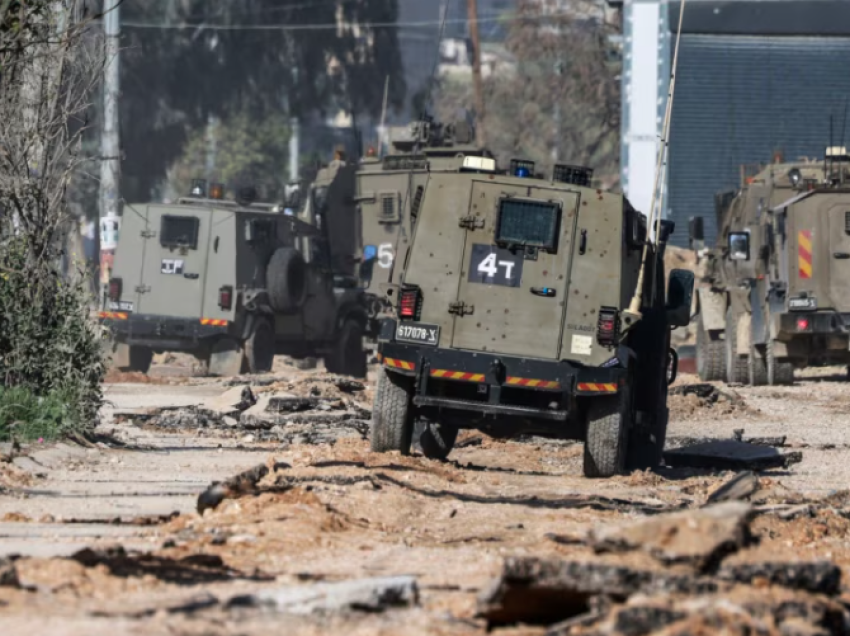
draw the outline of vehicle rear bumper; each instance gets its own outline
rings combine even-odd
[[[451,408],[461,411],[474,411],[484,415],[502,415],[562,421],[568,418],[575,397],[597,397],[617,394],[625,382],[627,370],[621,367],[603,368],[582,368],[565,361],[550,361],[476,352],[434,348],[381,341],[379,345],[379,358],[386,370],[416,378],[414,403],[423,407]],[[445,383],[465,384],[470,387],[461,394],[447,392]]]
[[[850,335],[850,314],[843,314],[836,311],[810,311],[808,312],[787,312],[779,315],[779,339],[784,340],[792,337],[812,335]],[[798,320],[804,320],[808,323],[805,329],[801,329],[798,324]]]
[[[143,346],[161,350],[191,350],[197,348],[202,340],[221,335],[229,334],[234,324],[226,321],[141,314],[135,314],[124,312],[100,312],[99,317],[101,324],[109,328],[117,341],[134,346]]]

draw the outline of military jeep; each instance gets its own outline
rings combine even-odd
[[[399,279],[384,286],[395,315],[384,317],[379,336],[380,371],[373,412],[372,451],[409,453],[415,433],[426,457],[446,458],[461,428],[475,428],[499,437],[527,434],[584,440],[584,475],[603,478],[629,470],[653,467],[661,461],[667,425],[667,384],[671,379],[670,328],[688,324],[694,278],[691,272],[675,269],[665,281],[663,252],[674,224],[661,221],[654,241],[648,241],[647,220],[622,196],[591,187],[591,170],[580,166],[557,165],[549,178],[536,174],[533,162],[517,160],[503,173],[489,157],[458,157],[456,171],[431,173],[425,182],[411,242],[398,259]]]
[[[329,371],[361,377],[366,376],[366,359],[361,342],[367,319],[363,292],[336,275],[329,257],[325,232],[278,205],[255,203],[248,194],[237,201],[223,201],[221,185],[210,186],[210,197],[204,182],[195,183],[192,195],[171,204],[127,204],[105,311],[100,313],[101,321],[110,328],[114,338],[114,364],[124,370],[148,372],[154,352],[183,351],[191,353],[207,367],[210,375],[233,375],[245,372],[259,373],[271,370],[275,353],[297,358],[322,357]]]

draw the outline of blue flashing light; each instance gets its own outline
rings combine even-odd
[[[375,259],[377,256],[377,247],[374,245],[365,245],[364,248],[364,260],[367,261]]]
[[[527,167],[520,166],[516,168],[515,175],[517,177],[523,178],[527,178],[530,176],[530,172]]]

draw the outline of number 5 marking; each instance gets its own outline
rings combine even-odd
[[[378,251],[378,262],[380,267],[387,269],[391,267],[394,258],[393,247],[391,243],[380,244]]]

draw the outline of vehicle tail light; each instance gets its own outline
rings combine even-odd
[[[604,307],[600,309],[597,330],[597,339],[600,344],[604,346],[612,346],[616,344],[619,336],[619,315],[616,309]]]
[[[122,278],[113,278],[109,280],[108,294],[109,300],[116,302],[120,300],[122,293]]]
[[[409,287],[403,287],[399,295],[399,307],[398,312],[400,317],[405,319],[418,320],[421,307],[421,290],[417,287],[411,286]]]
[[[801,317],[802,318],[798,318],[796,323],[798,331],[808,331],[811,325],[809,319]]]
[[[233,300],[233,286],[222,286],[219,291],[219,305],[221,309],[225,310],[229,310],[232,308]]]

